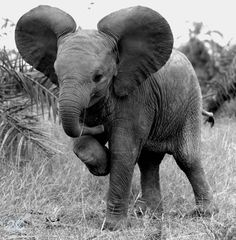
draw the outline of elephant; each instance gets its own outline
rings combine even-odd
[[[70,15],[55,7],[40,5],[26,13],[18,20],[15,31],[15,39],[18,50],[24,60],[50,78],[52,82],[58,85],[60,89],[59,102],[59,111],[63,128],[66,134],[73,139],[73,151],[87,166],[90,172],[98,176],[104,176],[109,174],[109,185],[107,197],[106,218],[105,226],[112,230],[121,228],[127,224],[128,203],[134,169],[137,163],[140,171],[142,195],[137,202],[137,209],[141,208],[142,212],[149,210],[156,214],[158,220],[163,211],[159,177],[159,167],[165,154],[171,154],[180,168],[186,175],[193,189],[196,205],[193,211],[203,214],[212,214],[213,195],[201,162],[200,147],[202,114],[213,117],[203,109],[201,93],[199,83],[193,68],[186,56],[177,50],[173,48],[173,37],[171,29],[167,21],[156,11],[144,6],[135,6],[116,11],[102,18],[97,25],[97,30],[89,30],[77,28],[74,20]]]

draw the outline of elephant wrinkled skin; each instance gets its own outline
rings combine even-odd
[[[200,87],[194,70],[187,58],[181,53],[173,49],[173,39],[170,27],[164,18],[156,12],[148,8],[139,6],[120,10],[105,17],[98,23],[98,30],[88,30],[76,29],[76,25],[72,17],[61,10],[50,6],[40,6],[33,9],[21,17],[16,26],[16,43],[20,53],[27,62],[43,73],[60,86],[59,108],[63,127],[67,135],[74,138],[74,152],[87,166],[94,175],[106,175],[110,172],[110,180],[107,200],[106,227],[113,229],[120,227],[126,222],[131,182],[135,164],[138,164],[141,174],[142,197],[138,200],[143,211],[147,208],[156,213],[157,219],[162,213],[162,209],[159,176],[159,166],[165,154],[172,154],[178,165],[186,175],[192,186],[198,211],[202,213],[212,213],[212,193],[207,181],[200,159],[200,134],[202,107]],[[108,148],[104,145],[108,142]]]

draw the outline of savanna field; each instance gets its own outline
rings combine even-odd
[[[39,125],[49,136],[52,141],[51,146],[58,151],[51,157],[47,158],[39,153],[35,153],[31,161],[22,159],[19,165],[1,161],[0,176],[0,239],[29,239],[33,240],[60,239],[66,240],[83,239],[155,239],[155,223],[146,216],[140,219],[132,214],[133,205],[140,193],[139,178],[139,171],[137,167],[134,174],[130,201],[129,216],[132,227],[126,230],[113,232],[101,230],[105,216],[105,209],[106,191],[108,187],[108,177],[94,177],[72,152],[70,139],[66,137],[60,126],[49,121],[44,121]],[[161,182],[164,208],[163,221],[163,237],[169,240],[180,239],[187,240],[236,239],[236,130],[236,118],[217,118],[215,126],[211,129],[209,125],[202,125],[202,155],[204,167],[209,181],[214,193],[215,202],[219,208],[219,213],[209,218],[188,218],[184,216],[195,206],[191,187],[185,176],[178,167],[171,156],[166,156],[161,165]]]

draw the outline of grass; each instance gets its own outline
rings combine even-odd
[[[48,121],[42,125],[57,144],[58,153],[51,158],[46,158],[39,153],[35,154],[32,159],[23,161],[20,168],[8,162],[1,162],[0,171],[0,240],[4,239],[57,240],[94,239],[98,240],[119,239],[123,240],[130,239],[147,239],[150,235],[154,236],[156,229],[146,215],[141,219],[131,218],[132,228],[122,231],[110,232],[101,230],[105,215],[106,197],[106,191],[108,187],[108,177],[96,177],[90,174],[84,165],[74,155],[71,150],[71,142],[64,134],[61,128]],[[166,156],[161,166],[161,181],[164,206],[163,223],[163,237],[169,240],[201,240],[222,239],[231,240],[236,239],[236,163],[235,159],[236,153],[236,119],[223,118],[216,121],[215,127],[211,129],[207,124],[202,127],[202,151],[204,167],[211,186],[214,192],[215,201],[219,208],[219,213],[211,218],[185,218],[184,215],[194,207],[193,193],[189,183],[184,175],[179,169],[171,156]],[[133,180],[130,204],[130,212],[137,197],[140,193],[138,168],[136,169]]]

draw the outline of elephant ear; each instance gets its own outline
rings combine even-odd
[[[44,5],[41,5],[31,10],[22,16],[17,23],[15,31],[15,39],[16,45],[20,53],[25,61],[43,73],[50,78],[52,82],[58,85],[58,81],[55,72],[54,67],[54,63],[56,59],[57,51],[57,42],[59,38],[64,35],[76,31],[76,24],[72,17],[66,13],[61,10],[57,8]]]
[[[137,7],[126,8],[110,14],[102,19],[98,24],[98,30],[105,33],[116,40],[119,54],[119,60],[118,73],[116,78],[114,81],[114,88],[116,95],[120,96],[120,97],[128,95],[133,90],[153,73],[160,69],[168,60],[172,51],[173,43],[173,36],[169,25],[165,19],[157,12],[149,8],[140,6],[135,6]]]

